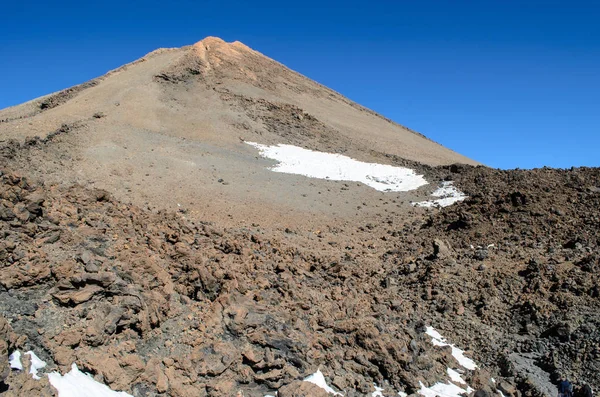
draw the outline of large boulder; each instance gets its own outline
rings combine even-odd
[[[278,397],[328,397],[329,394],[322,388],[312,383],[304,381],[295,381],[283,387],[278,390]]]

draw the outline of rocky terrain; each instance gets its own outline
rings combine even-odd
[[[222,395],[265,395],[321,369],[333,386],[354,396],[373,392],[373,383],[411,394],[419,390],[419,380],[430,384],[441,379],[451,357],[445,349],[436,349],[422,330],[431,324],[481,364],[481,369],[469,374],[467,381],[490,393],[494,392],[484,378],[504,379],[525,395],[541,395],[545,383],[562,375],[600,387],[599,281],[600,173],[598,169],[503,171],[467,166],[448,166],[431,169],[442,178],[454,180],[471,198],[441,210],[417,210],[410,216],[389,215],[385,221],[327,228],[310,233],[293,230],[281,232],[254,227],[231,228],[189,219],[184,212],[151,211],[117,201],[106,191],[46,184],[9,165],[41,142],[4,147],[1,182],[0,309],[15,336],[3,340],[13,349],[33,350],[49,364],[64,371],[74,362],[113,388],[138,396],[171,395],[175,396]],[[31,387],[31,381],[20,384],[12,373],[6,380],[9,394],[20,395],[19,387]]]
[[[8,396],[57,395],[46,376],[36,381],[27,371],[34,357],[23,354],[24,371],[10,370],[9,353],[32,351],[48,364],[43,372],[68,372],[72,364],[113,389],[139,396],[325,396],[327,391],[303,380],[320,370],[331,387],[347,396],[416,394],[439,382],[448,382],[448,370],[460,368],[452,347],[435,345],[426,331],[432,326],[477,363],[479,368],[459,370],[475,397],[553,396],[560,376],[600,388],[600,169],[586,168],[500,171],[481,166],[363,108],[238,43],[226,45],[212,39],[184,49],[162,50],[84,85],[0,112],[0,267],[0,394]],[[348,154],[362,160],[414,168],[432,184],[408,193],[380,192],[353,182],[319,180],[268,171],[269,161],[258,157],[242,140],[259,137],[263,143],[290,143],[311,149]],[[409,202],[427,196],[440,181],[453,181],[469,198],[446,208],[414,208]],[[378,136],[359,135],[360,126],[371,123]],[[136,77],[138,81],[125,95],[116,89]],[[193,129],[171,122],[177,112]],[[353,114],[353,128],[343,124],[345,114]],[[183,110],[208,106],[199,116]],[[138,90],[148,93],[148,99],[130,94]],[[228,126],[221,135],[214,132],[216,125]],[[397,133],[398,145],[385,145]]]

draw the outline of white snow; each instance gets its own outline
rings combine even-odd
[[[431,195],[435,197],[441,197],[438,199],[428,200],[420,202],[412,202],[412,205],[416,207],[446,207],[460,201],[464,201],[467,197],[464,193],[460,191],[454,186],[452,181],[444,181],[439,188],[435,190]]]
[[[72,364],[72,370],[63,376],[59,373],[55,372],[48,374],[49,381],[52,386],[58,390],[58,397],[133,397],[125,392],[117,392],[112,390],[107,386],[96,381],[89,375],[78,370],[76,364]]]
[[[421,389],[417,392],[426,397],[435,397],[439,396],[444,397],[459,397],[463,394],[469,393],[464,389],[460,387],[451,383],[437,383],[432,386],[428,388],[420,382]]]
[[[398,394],[400,397],[406,397],[408,396],[407,393],[403,392],[404,391],[399,391]]]
[[[39,380],[40,378],[38,375],[38,370],[44,368],[47,364],[37,356],[34,352],[30,351],[29,351],[25,353],[25,354],[30,356],[31,366],[30,364],[30,369],[29,373],[31,374],[34,379]]]
[[[282,144],[271,146],[250,142],[245,142],[259,150],[261,156],[278,161],[278,163],[271,169],[276,172],[303,175],[308,177],[341,181],[352,181],[361,182],[379,191],[392,191],[397,192],[413,190],[428,183],[422,175],[417,175],[413,169],[373,163],[362,162],[343,155],[314,151],[291,145]]]
[[[465,384],[467,383],[462,379],[462,378],[460,374],[456,371],[450,368],[447,368],[447,372],[450,377],[451,381],[456,383]]]
[[[9,356],[9,360],[10,368],[12,369],[23,370],[23,366],[21,360],[21,354],[18,350],[14,352]]]
[[[343,396],[344,395],[338,392],[337,392],[328,385],[327,384],[325,379],[324,376],[320,370],[316,370],[318,371],[314,373],[303,380],[314,384],[325,390],[326,392],[331,394]]]
[[[374,385],[375,390],[371,395],[371,397],[384,397],[382,393],[384,389],[379,387],[375,384]]]
[[[433,327],[429,326],[430,327],[426,327],[426,334],[432,337],[433,339],[441,341],[446,339],[437,331]]]
[[[464,351],[447,342],[434,328],[430,326],[426,328],[426,334],[432,337],[432,343],[437,346],[450,346],[452,350],[452,355],[458,362],[462,366],[467,369],[472,370],[476,369],[477,367],[476,363],[471,359],[464,356]]]

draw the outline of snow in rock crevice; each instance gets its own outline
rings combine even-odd
[[[464,394],[468,394],[467,390],[460,387],[452,383],[443,383],[439,382],[430,387],[426,387],[422,382],[419,382],[421,387],[421,389],[417,392],[425,397],[460,397]]]
[[[14,352],[9,356],[9,364],[11,369],[14,369],[22,371],[23,370],[23,366],[21,360],[21,354],[18,350]]]
[[[445,383],[439,382],[429,387],[420,382],[421,389],[417,392],[425,397],[461,397],[461,395],[473,393],[474,389],[470,387],[462,377],[459,371],[448,367],[447,370],[449,381]],[[468,370],[474,370],[478,367],[475,362],[464,355],[464,351],[449,343],[446,340],[437,330],[430,326],[426,328],[426,334],[432,338],[431,343],[436,346],[450,346],[452,350],[452,355],[462,367]]]
[[[383,394],[384,389],[380,387],[379,387],[375,384],[374,386],[375,390],[371,395],[371,397],[384,397]]]
[[[29,351],[25,353],[25,355],[29,355],[30,359],[30,369],[29,373],[31,374],[34,379],[39,380],[40,378],[38,374],[38,371],[43,368],[46,367],[47,363],[42,360],[32,351]]]
[[[94,380],[91,376],[80,371],[76,364],[72,364],[71,371],[63,375],[57,372],[48,374],[49,383],[58,391],[58,397],[134,397],[123,391],[118,392],[112,390],[107,386]]]
[[[476,369],[477,367],[476,363],[471,359],[464,355],[464,351],[449,343],[446,340],[441,334],[432,327],[428,326],[430,327],[426,327],[426,334],[432,338],[432,343],[437,346],[450,346],[451,348],[453,357],[457,360],[460,365],[467,369],[472,370]]]
[[[314,151],[291,145],[280,144],[271,146],[250,142],[245,142],[259,150],[261,156],[274,160],[278,162],[271,170],[277,172],[302,175],[314,178],[341,181],[353,181],[363,183],[379,191],[404,192],[416,189],[428,183],[422,175],[418,175],[414,170],[407,168],[359,161],[343,155]]]
[[[416,207],[446,207],[451,205],[457,202],[465,200],[467,197],[464,193],[460,191],[454,186],[452,181],[446,181],[442,182],[441,186],[430,195],[440,198],[418,202],[412,202],[411,204]]]
[[[439,382],[430,387],[426,387],[422,382],[419,381],[421,388],[418,393],[425,397],[434,397],[438,396],[443,397],[462,397],[462,395],[468,395],[475,391],[474,389],[467,385],[458,372],[450,368],[447,368],[447,373],[451,380],[446,383]],[[460,384],[465,386],[458,386],[456,383]]]
[[[447,368],[447,373],[450,378],[451,381],[453,382],[462,384],[466,384],[466,383],[462,378],[460,374],[456,371],[450,368]]]
[[[127,393],[114,391],[107,386],[94,380],[90,375],[82,372],[77,368],[76,364],[72,364],[71,371],[63,375],[57,372],[47,374],[49,382],[58,391],[58,397],[134,397]],[[30,367],[29,372],[35,380],[40,380],[41,378],[38,371],[46,367],[47,363],[42,360],[32,351],[29,351],[24,354],[29,356],[30,360]],[[21,359],[21,353],[17,350],[12,353],[9,357],[10,368],[16,370],[23,370],[24,368]]]
[[[323,389],[328,393],[336,395],[343,396],[343,394],[338,392],[337,392],[327,384],[323,374],[319,369],[315,373],[305,378],[304,381],[312,383],[318,386]]]

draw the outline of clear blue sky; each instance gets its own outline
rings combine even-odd
[[[583,165],[600,166],[600,3],[592,1],[458,1],[294,1],[100,1],[5,1],[0,16],[0,109],[89,80],[159,47],[176,47],[193,43],[209,35],[218,36],[228,41],[238,40],[364,105],[453,149],[490,166],[503,168],[566,167]]]

